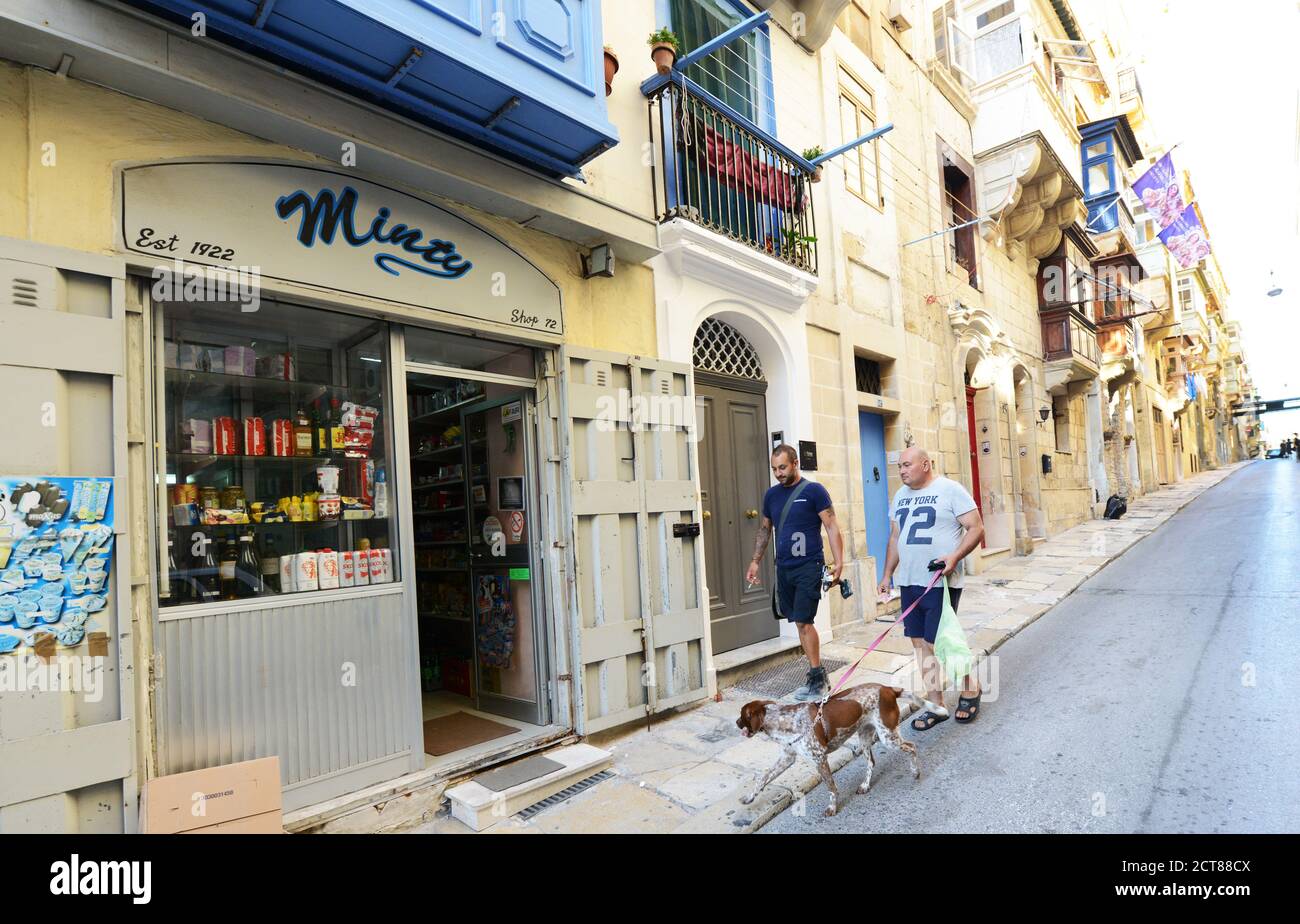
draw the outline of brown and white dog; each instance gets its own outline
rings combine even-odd
[[[910,757],[913,779],[919,779],[920,769],[916,746],[898,735],[900,712],[897,701],[900,696],[913,697],[902,689],[870,683],[852,687],[839,692],[826,703],[818,722],[818,703],[781,704],[770,700],[755,700],[744,705],[736,723],[746,738],[763,731],[783,748],[782,756],[749,793],[740,799],[743,804],[751,804],[762,789],[793,764],[797,756],[805,757],[815,764],[829,792],[829,804],[825,814],[831,816],[837,813],[838,792],[828,761],[828,754],[847,743],[855,756],[865,752],[867,756],[867,773],[857,792],[863,795],[868,791],[875,762],[871,746],[878,740]],[[859,741],[856,747],[848,740],[855,735]]]

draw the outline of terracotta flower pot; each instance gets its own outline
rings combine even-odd
[[[822,177],[823,167],[819,165],[815,169],[814,173],[812,175],[812,182],[816,183],[821,181]]]
[[[668,75],[677,56],[675,47],[669,43],[656,43],[652,48],[652,59],[660,75]]]
[[[605,49],[604,55],[605,91],[607,97],[612,93],[612,79],[619,69],[619,62],[617,57],[611,50]]]

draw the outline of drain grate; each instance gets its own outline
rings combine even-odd
[[[515,816],[521,820],[527,820],[548,808],[566,801],[574,796],[615,775],[613,770],[606,769],[590,777],[584,779],[542,800],[519,811]]]
[[[804,684],[809,664],[806,659],[800,658],[788,663],[769,668],[738,681],[733,687],[771,698],[781,698],[793,692]],[[821,662],[828,675],[845,666],[847,661],[826,659]]]

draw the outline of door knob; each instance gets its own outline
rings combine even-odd
[[[711,518],[711,512],[705,509],[702,513],[702,519],[706,521]]]
[[[745,511],[746,518],[751,519],[757,518],[759,512],[755,509],[752,509]]]

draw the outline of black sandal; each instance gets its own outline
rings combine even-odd
[[[925,731],[942,722],[948,720],[949,715],[940,716],[931,711],[926,711],[925,713],[912,721],[911,725],[914,730],[921,731]]]
[[[979,707],[982,691],[971,698],[964,696],[960,696],[956,712],[966,711],[966,717],[954,716],[958,723],[966,724],[974,720],[977,716],[979,711]]]

